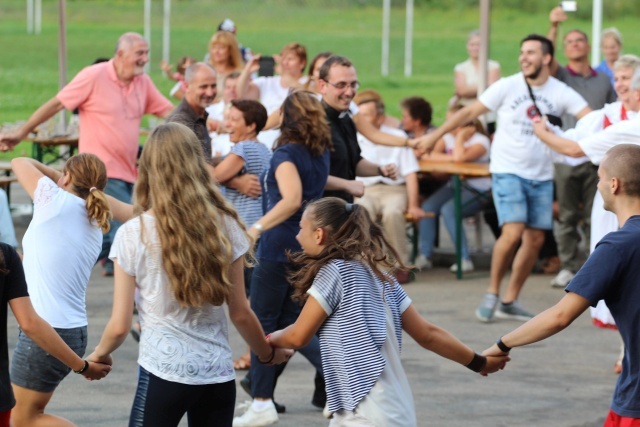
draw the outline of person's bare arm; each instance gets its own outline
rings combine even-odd
[[[236,88],[237,94],[239,98],[245,98],[249,89],[251,81],[251,74],[259,69],[259,60],[262,55],[255,55],[245,66],[242,71],[236,82]],[[258,91],[258,98],[259,96],[259,89]]]
[[[258,357],[259,360],[266,361],[270,359],[273,351],[273,359],[269,365],[283,363],[290,358],[293,353],[291,350],[281,348],[277,349],[273,349],[265,337],[264,332],[255,314],[249,306],[244,287],[243,258],[241,257],[234,261],[230,268],[230,281],[233,285],[232,289],[228,298],[229,317],[232,322],[240,334]]]
[[[522,346],[541,341],[560,332],[567,327],[581,314],[590,306],[590,302],[582,296],[572,292],[568,292],[556,305],[539,314],[516,329],[502,337],[503,344],[511,348]],[[504,355],[505,353],[495,344],[482,353],[486,355]]]
[[[238,174],[242,169],[244,167],[245,163],[244,159],[236,154],[230,153],[215,167],[214,172],[215,179],[219,182],[225,182],[238,175]]]
[[[79,371],[83,369],[85,365],[84,360],[80,357],[64,342],[53,328],[44,320],[38,315],[33,307],[29,297],[21,297],[9,300],[9,305],[22,331],[47,352],[55,357],[74,371]],[[91,362],[82,374],[89,379],[100,379],[105,377],[111,370],[111,366],[104,364]]]
[[[475,357],[475,352],[446,330],[435,325],[429,322],[421,316],[412,304],[402,314],[402,322],[403,330],[409,334],[420,346],[441,356],[465,366],[469,365]],[[481,375],[485,375],[504,368],[509,358],[503,355],[488,355],[485,368],[482,370]]]
[[[332,191],[344,191],[351,195],[355,197],[362,197],[364,194],[364,190],[365,188],[363,182],[356,180],[349,180],[329,175],[325,186],[325,190]]]
[[[551,42],[555,48],[557,45],[557,39],[558,31],[560,24],[566,20],[567,16],[560,6],[555,6],[551,11],[549,17],[550,23],[550,27],[547,34],[547,37]],[[549,66],[550,76],[556,76],[558,71],[559,65],[558,61],[554,56]]]
[[[227,187],[235,189],[242,194],[252,198],[257,199],[261,194],[261,187],[258,176],[254,174],[244,174],[240,176],[236,176],[225,182],[222,184]]]
[[[34,159],[23,157],[16,158],[11,161],[12,169],[19,182],[32,199],[38,182],[43,176],[47,176],[52,180],[57,183],[62,175],[61,172],[43,164]]]
[[[475,101],[474,103],[458,111],[440,126],[432,132],[414,140],[414,148],[418,148],[424,150],[428,150],[432,149],[436,142],[445,134],[456,128],[473,120],[479,116],[488,112],[489,110],[486,106],[479,101]]]
[[[579,119],[580,119],[591,112],[592,112],[592,110],[591,108],[587,106],[588,107],[583,108],[581,111],[576,114],[576,118]]]
[[[539,139],[550,147],[550,148],[559,153],[571,157],[580,157],[585,156],[585,154],[577,142],[557,135],[554,132],[547,128],[546,120],[541,120],[533,123],[534,132]]]
[[[0,150],[5,151],[13,149],[13,147],[26,138],[28,134],[34,130],[39,125],[54,116],[55,114],[64,109],[64,105],[59,101],[57,97],[53,97],[38,108],[20,128],[12,132],[0,136]]]
[[[353,115],[353,120],[357,130],[360,133],[373,143],[390,146],[408,146],[409,142],[409,138],[390,134],[379,130],[359,114]]]

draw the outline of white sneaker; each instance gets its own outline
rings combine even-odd
[[[474,271],[474,265],[471,259],[462,259],[462,272],[469,272]],[[455,263],[450,267],[450,271],[453,273],[457,273],[457,263]]]
[[[414,264],[417,269],[422,270],[428,270],[433,268],[433,266],[432,261],[428,258],[427,258],[422,254],[421,254],[416,257]]]
[[[248,406],[247,410],[244,414],[233,419],[233,427],[253,427],[268,426],[277,423],[279,419],[275,406],[271,400],[269,405],[264,410],[258,411],[254,408],[252,404],[246,405],[239,405],[238,410]]]
[[[562,269],[551,281],[550,283],[552,287],[565,288],[571,280],[575,277],[574,273],[567,269]]]

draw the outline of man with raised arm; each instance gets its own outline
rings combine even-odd
[[[418,139],[418,148],[431,149],[437,140],[446,133],[490,111],[497,111],[497,130],[491,148],[490,170],[493,176],[492,185],[493,197],[502,231],[493,249],[491,264],[490,284],[481,303],[476,310],[476,317],[483,322],[491,321],[495,312],[496,317],[520,320],[526,320],[534,316],[518,304],[517,298],[536,261],[539,250],[544,241],[544,232],[552,228],[553,166],[550,150],[533,133],[533,119],[545,115],[560,116],[567,112],[579,118],[591,111],[584,99],[565,84],[550,76],[549,65],[553,59],[554,50],[551,42],[545,37],[533,34],[522,39],[519,60],[521,73],[501,79],[492,85],[472,104],[459,111],[433,132]],[[500,298],[500,285],[513,258],[512,270],[506,293]]]

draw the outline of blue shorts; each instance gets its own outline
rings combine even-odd
[[[11,383],[30,390],[45,393],[53,392],[59,384],[69,373],[71,369],[54,357],[46,352],[28,337],[24,332],[20,330],[17,344],[12,358],[10,372]],[[80,357],[84,355],[87,344],[87,326],[65,329],[54,329],[67,345]]]
[[[552,213],[553,197],[553,181],[540,181],[524,179],[512,174],[492,174],[492,192],[500,226],[506,223],[524,223],[527,227],[542,230],[551,230],[553,225]]]

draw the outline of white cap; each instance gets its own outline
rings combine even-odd
[[[223,22],[219,25],[218,30],[219,30],[231,32],[235,32],[236,28],[235,24],[231,19],[227,18],[222,21]]]

